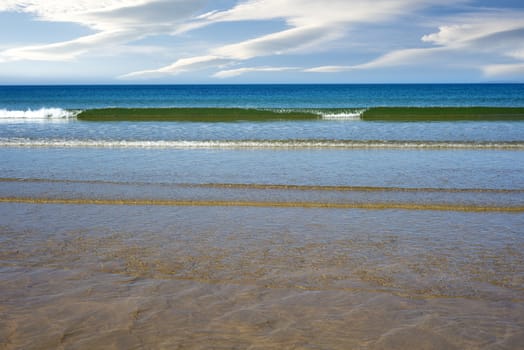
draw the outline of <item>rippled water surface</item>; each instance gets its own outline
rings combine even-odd
[[[400,349],[421,347],[442,349],[461,348],[518,348],[522,343],[524,263],[523,216],[517,214],[390,210],[381,211],[297,208],[160,207],[131,206],[0,204],[1,211],[8,214],[2,225],[2,313],[1,328],[6,344],[22,348],[61,347],[172,347],[205,348],[212,344],[216,347],[305,348],[346,348]]]
[[[524,188],[522,151],[468,150],[177,150],[50,148],[5,148],[1,150],[0,211],[1,337],[6,348],[209,348],[257,348],[396,349],[417,348],[440,349],[490,348],[519,349],[524,336]]]
[[[522,85],[463,85],[387,86],[59,87],[0,87],[0,142],[0,349],[521,349],[524,342],[524,122],[438,122],[390,123],[353,120],[261,123],[82,122],[67,116],[54,119],[41,115],[55,106],[60,114],[66,109],[118,106],[184,106],[291,107],[364,107],[376,105],[523,106]]]
[[[137,122],[113,122],[97,123],[72,120],[53,123],[33,123],[29,124],[25,121],[20,121],[0,124],[0,142],[11,138],[36,140],[89,140],[110,141],[114,140],[127,141],[201,141],[218,140],[222,141],[233,140],[358,140],[439,141],[468,141],[473,142],[522,141],[524,133],[524,122],[445,122],[399,123],[349,121],[308,121],[252,123],[248,122],[230,123]]]

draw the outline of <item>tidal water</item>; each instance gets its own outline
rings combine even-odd
[[[464,85],[237,85],[201,86],[0,86],[0,347],[8,349],[48,349],[63,348],[174,349],[521,349],[524,340],[524,122],[365,122],[351,116],[334,120],[214,123],[162,122],[83,122],[73,117],[76,110],[113,106],[127,107],[345,108],[349,110],[377,106],[524,106],[524,85],[512,84]]]

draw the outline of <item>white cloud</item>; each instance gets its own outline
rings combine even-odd
[[[152,78],[200,70],[213,70],[212,77],[226,78],[252,72],[275,72],[289,70],[301,70],[306,72],[331,73],[408,65],[430,68],[456,65],[469,66],[479,70],[487,76],[522,74],[521,68],[524,63],[524,10],[499,10],[463,8],[461,14],[445,18],[433,16],[434,30],[421,37],[419,42],[406,49],[398,45],[388,53],[380,40],[370,43],[376,51],[377,58],[355,64],[356,54],[349,65],[339,59],[338,64],[326,62],[316,67],[308,68],[261,66],[237,68],[239,63],[252,60],[260,64],[261,58],[287,54],[303,55],[324,50],[334,43],[357,41],[352,36],[365,35],[365,27],[379,28],[386,23],[385,28],[397,25],[402,20],[432,6],[448,6],[448,10],[461,3],[471,3],[471,0],[375,0],[330,0],[326,2],[315,0],[240,0],[228,10],[203,12],[214,2],[198,0],[0,0],[0,11],[12,11],[25,13],[40,21],[76,23],[92,30],[91,34],[66,41],[0,49],[0,62],[23,60],[64,61],[78,59],[84,55],[100,56],[128,52],[147,54],[160,53],[161,47],[149,51],[146,46],[155,47],[145,40],[138,40],[157,35],[176,35],[219,23],[259,21],[272,21],[287,27],[241,41],[198,49],[190,44],[184,51],[195,53],[184,56],[173,57],[173,63],[157,68],[153,67],[123,75],[125,79]],[[424,26],[423,20],[412,25]],[[388,38],[388,33],[384,32],[380,38]],[[351,57],[351,53],[343,52],[344,57]],[[408,28],[411,23],[402,23]],[[175,52],[164,47],[166,52]],[[359,43],[366,39],[359,37]]]
[[[517,74],[522,75],[522,68],[524,64],[524,11],[497,11],[493,13],[482,12],[459,17],[453,19],[456,23],[440,26],[438,32],[428,34],[423,36],[420,40],[436,45],[428,48],[417,48],[403,49],[392,51],[370,61],[356,65],[322,66],[305,69],[306,72],[328,73],[348,71],[359,69],[371,69],[400,66],[412,66],[441,67],[462,66],[481,70],[487,76],[491,76]],[[507,57],[514,58],[517,62],[501,64],[485,64],[491,60],[502,60],[507,61]]]
[[[223,57],[210,55],[206,56],[199,56],[190,58],[180,59],[168,66],[166,66],[160,69],[146,70],[129,73],[119,77],[125,79],[134,78],[152,78],[162,76],[166,74],[170,74],[172,75],[182,73],[187,71],[203,69],[213,66],[224,66],[231,62],[231,60]]]
[[[223,46],[210,50],[208,55],[192,57],[180,59],[170,65],[158,69],[139,71],[125,75],[124,78],[132,78],[158,77],[167,74],[177,74],[190,71],[223,66],[233,64],[238,61],[245,60],[260,56],[277,55],[286,53],[295,52],[309,48],[326,40],[332,40],[341,34],[321,27],[301,27],[290,29],[234,44]]]
[[[400,66],[407,65],[411,65],[424,62],[424,64],[428,64],[431,61],[436,61],[442,58],[442,54],[450,51],[445,48],[430,48],[426,49],[422,48],[420,49],[406,49],[393,51],[368,62],[360,64],[348,66],[322,66],[305,69],[304,72],[329,73],[333,73],[340,72],[363,69],[370,69]]]
[[[55,61],[69,60],[93,51],[102,52],[115,46],[128,43],[149,36],[163,34],[171,34],[179,26],[192,17],[205,4],[205,0],[77,0],[73,1],[53,0],[21,0],[17,1],[5,0],[0,5],[0,11],[13,11],[31,14],[38,20],[54,22],[67,22],[74,23],[91,28],[96,33],[67,41],[47,44],[26,46],[13,48],[0,52],[0,60],[6,61],[21,60],[40,60]]]
[[[440,26],[438,32],[429,34],[422,37],[422,41],[442,46],[460,46],[468,43],[477,40],[499,33],[516,30],[524,27],[524,13],[520,12],[504,12],[498,11],[494,13],[478,13],[474,15],[468,15],[454,20],[462,23]]]
[[[439,59],[438,54],[446,53],[450,51],[445,48],[415,48],[413,49],[403,49],[390,52],[372,61],[354,66],[354,68],[361,69],[370,69],[377,68],[419,64],[422,63],[426,64]]]
[[[367,0],[331,0],[329,3],[315,0],[252,0],[241,3],[228,11],[215,12],[201,18],[210,22],[237,21],[280,19],[286,20],[288,24],[295,27],[308,26],[326,26],[336,23],[345,23],[358,21],[367,22],[385,20],[401,13],[409,7],[431,2],[432,1],[398,0],[375,0],[372,5]]]
[[[284,30],[236,43],[210,49],[206,55],[217,56],[228,60],[232,63],[257,57],[283,54],[297,52],[308,49],[315,51],[321,51],[324,45],[345,36],[351,27],[363,23],[376,23],[380,21],[387,21],[419,8],[431,5],[458,2],[449,0],[377,0],[371,4],[366,0],[332,0],[327,3],[315,0],[249,0],[241,3],[226,11],[213,11],[197,17],[194,22],[184,24],[178,29],[181,31],[190,30],[220,22],[274,20],[282,20],[291,28]],[[182,65],[180,60],[171,65],[153,70],[144,71],[146,75],[154,72],[174,74],[189,70],[187,65]],[[142,72],[134,72],[130,76],[139,76]],[[213,62],[209,61],[206,68],[212,67]]]
[[[329,65],[331,66],[321,66],[304,69],[304,72],[325,73],[332,73],[349,71],[355,69],[354,66]]]
[[[222,70],[214,74],[213,77],[220,78],[228,78],[238,76],[242,74],[256,72],[276,72],[289,71],[298,70],[301,68],[293,67],[245,67],[241,68],[228,70]]]
[[[277,55],[307,48],[324,41],[336,38],[341,34],[332,31],[325,27],[307,26],[289,29],[235,44],[224,46],[211,51],[218,55],[239,60],[244,60],[259,56],[272,55]]]
[[[482,68],[484,75],[488,77],[510,77],[519,76],[524,77],[524,62],[520,63],[508,64],[499,64],[487,65]]]
[[[73,1],[55,0],[4,0],[4,4],[0,4],[0,11],[12,11],[28,13],[33,15],[40,20],[54,22],[68,22],[77,23],[99,31],[118,30],[135,26],[150,26],[153,20],[155,24],[172,24],[181,18],[185,18],[197,8],[201,7],[206,2],[199,0],[77,0]]]
[[[65,61],[73,59],[80,55],[84,54],[95,47],[99,50],[105,49],[107,45],[114,45],[127,42],[132,38],[139,37],[138,33],[122,32],[101,32],[91,35],[85,36],[72,40],[53,44],[26,46],[4,50],[0,54],[0,58],[4,61],[11,61],[23,59],[28,60],[61,61]]]
[[[506,52],[506,56],[520,60],[523,60],[524,62],[524,46],[523,48],[514,50],[509,50],[511,51]]]

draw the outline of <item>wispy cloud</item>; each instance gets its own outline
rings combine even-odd
[[[475,0],[332,0],[325,2],[313,0],[231,0],[231,7],[221,10],[213,9],[214,2],[202,0],[0,0],[0,11],[24,13],[39,21],[74,23],[90,29],[92,33],[65,41],[10,47],[3,45],[0,51],[0,62],[33,61],[80,61],[84,55],[92,57],[123,55],[129,53],[154,56],[163,51],[161,59],[141,60],[142,69],[121,75],[123,79],[150,79],[201,71],[214,78],[225,79],[249,73],[293,71],[322,74],[396,68],[407,65],[424,69],[462,67],[477,70],[477,74],[491,77],[515,75],[524,77],[524,11],[520,9],[475,8]],[[204,38],[198,45],[182,38],[191,35],[204,35],[213,31],[214,27],[243,29],[251,22],[264,22],[275,24],[274,31],[265,27],[265,32],[250,35],[248,30],[238,40],[239,35],[226,35],[211,39]],[[369,50],[365,52],[337,52],[340,56],[328,51],[341,44],[360,44],[366,41],[366,27],[381,32],[377,39],[366,44]],[[187,44],[183,51],[176,51],[165,44],[148,41],[152,37],[169,37]],[[388,27],[406,31],[417,29],[419,40],[392,38]],[[278,60],[276,56],[295,55],[290,67],[289,59]],[[300,60],[313,54],[318,54],[316,61]],[[431,11],[436,7],[447,10],[439,12]],[[171,58],[166,61],[166,53],[173,53]],[[279,68],[275,62],[286,62]]]
[[[112,46],[128,42],[136,36],[131,31],[117,32],[113,32],[105,31],[64,42],[41,45],[24,46],[5,50],[0,53],[0,60],[8,61],[19,60],[65,61],[71,60],[94,49],[98,50],[105,49],[108,44]]]
[[[234,64],[239,61],[247,60],[252,58],[261,56],[278,55],[308,49],[326,40],[333,39],[341,34],[330,31],[324,28],[310,27],[301,27],[299,28],[294,28],[233,44],[227,45],[213,49],[206,55],[180,59],[170,65],[156,69],[133,72],[122,77],[127,78],[161,76],[167,74],[177,74],[194,70],[204,69],[213,67],[219,69],[225,66]],[[217,78],[221,75],[213,75]]]
[[[273,20],[282,20],[288,25],[288,29],[232,44],[218,47],[212,49],[202,57],[219,57],[230,64],[258,57],[286,54],[303,50],[318,51],[322,50],[323,45],[346,36],[351,27],[363,23],[374,23],[378,21],[387,21],[402,15],[406,12],[432,5],[445,3],[449,0],[438,1],[390,0],[377,0],[372,5],[366,0],[331,0],[328,5],[321,2],[309,0],[251,0],[239,4],[231,9],[224,11],[215,11],[200,16],[193,22],[180,27],[185,30],[189,30],[222,22]],[[187,71],[189,67],[182,62],[192,58],[183,58],[168,66],[142,72],[133,72],[128,76],[138,76],[142,74],[163,73],[176,74]],[[206,68],[212,67],[216,62],[209,60]]]
[[[430,63],[430,59],[433,61],[439,60],[444,53],[449,52],[448,48],[418,48],[414,49],[405,49],[393,51],[390,52],[370,61],[356,65],[340,66],[335,65],[331,66],[321,66],[304,69],[305,72],[324,73],[332,73],[349,71],[354,70],[374,69],[379,68],[401,66],[405,65],[426,64]]]
[[[229,78],[237,76],[248,73],[259,72],[275,72],[292,71],[296,71],[302,69],[295,67],[244,67],[242,68],[226,70],[222,70],[214,74],[213,77],[220,78]]]
[[[321,66],[310,68],[306,68],[305,67],[304,72],[323,73],[333,73],[350,71],[355,69],[355,66],[341,65],[327,65],[325,66]]]
[[[122,79],[129,79],[142,78],[142,79],[158,77],[168,74],[178,74],[189,71],[204,69],[211,66],[216,67],[223,67],[229,64],[232,60],[218,56],[209,55],[207,56],[198,56],[189,58],[181,59],[170,65],[159,69],[145,70],[129,73],[121,76]]]
[[[171,34],[183,23],[193,17],[205,4],[205,0],[77,0],[73,1],[53,0],[21,0],[17,1],[7,0],[0,4],[0,11],[10,11],[27,13],[42,21],[75,23],[92,29],[94,33],[67,41],[38,45],[25,46],[8,49],[0,52],[0,61],[30,60],[66,61],[94,51],[98,52],[154,35]]]
[[[500,64],[486,65],[482,67],[483,73],[488,77],[510,77],[518,75],[519,76],[524,76],[524,62],[520,63],[506,64]]]
[[[514,74],[522,75],[524,63],[524,11],[498,11],[492,12],[482,11],[451,19],[454,23],[440,26],[436,32],[422,36],[420,41],[433,44],[430,48],[411,48],[392,51],[370,61],[356,65],[336,66],[322,66],[305,69],[306,72],[328,73],[348,71],[362,69],[371,69],[400,66],[414,66],[443,67],[451,65],[468,65],[472,68],[478,68],[486,75],[491,77]],[[484,63],[492,61],[506,61],[511,57],[515,62],[507,63]]]

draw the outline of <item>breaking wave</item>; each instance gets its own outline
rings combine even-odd
[[[14,110],[0,109],[0,122],[6,123],[13,122],[57,122],[66,121],[70,119],[75,118],[80,111],[76,110],[67,110],[59,108],[42,108],[38,109]]]
[[[261,109],[265,110],[283,114],[295,112],[309,113],[317,116],[324,120],[347,121],[356,121],[361,120],[362,114],[367,110],[365,109],[315,109],[300,109],[302,108],[294,109],[287,109],[283,108],[281,109]]]
[[[321,113],[322,119],[329,120],[361,120],[362,113],[366,110],[359,110],[357,111],[351,111],[335,113]]]

